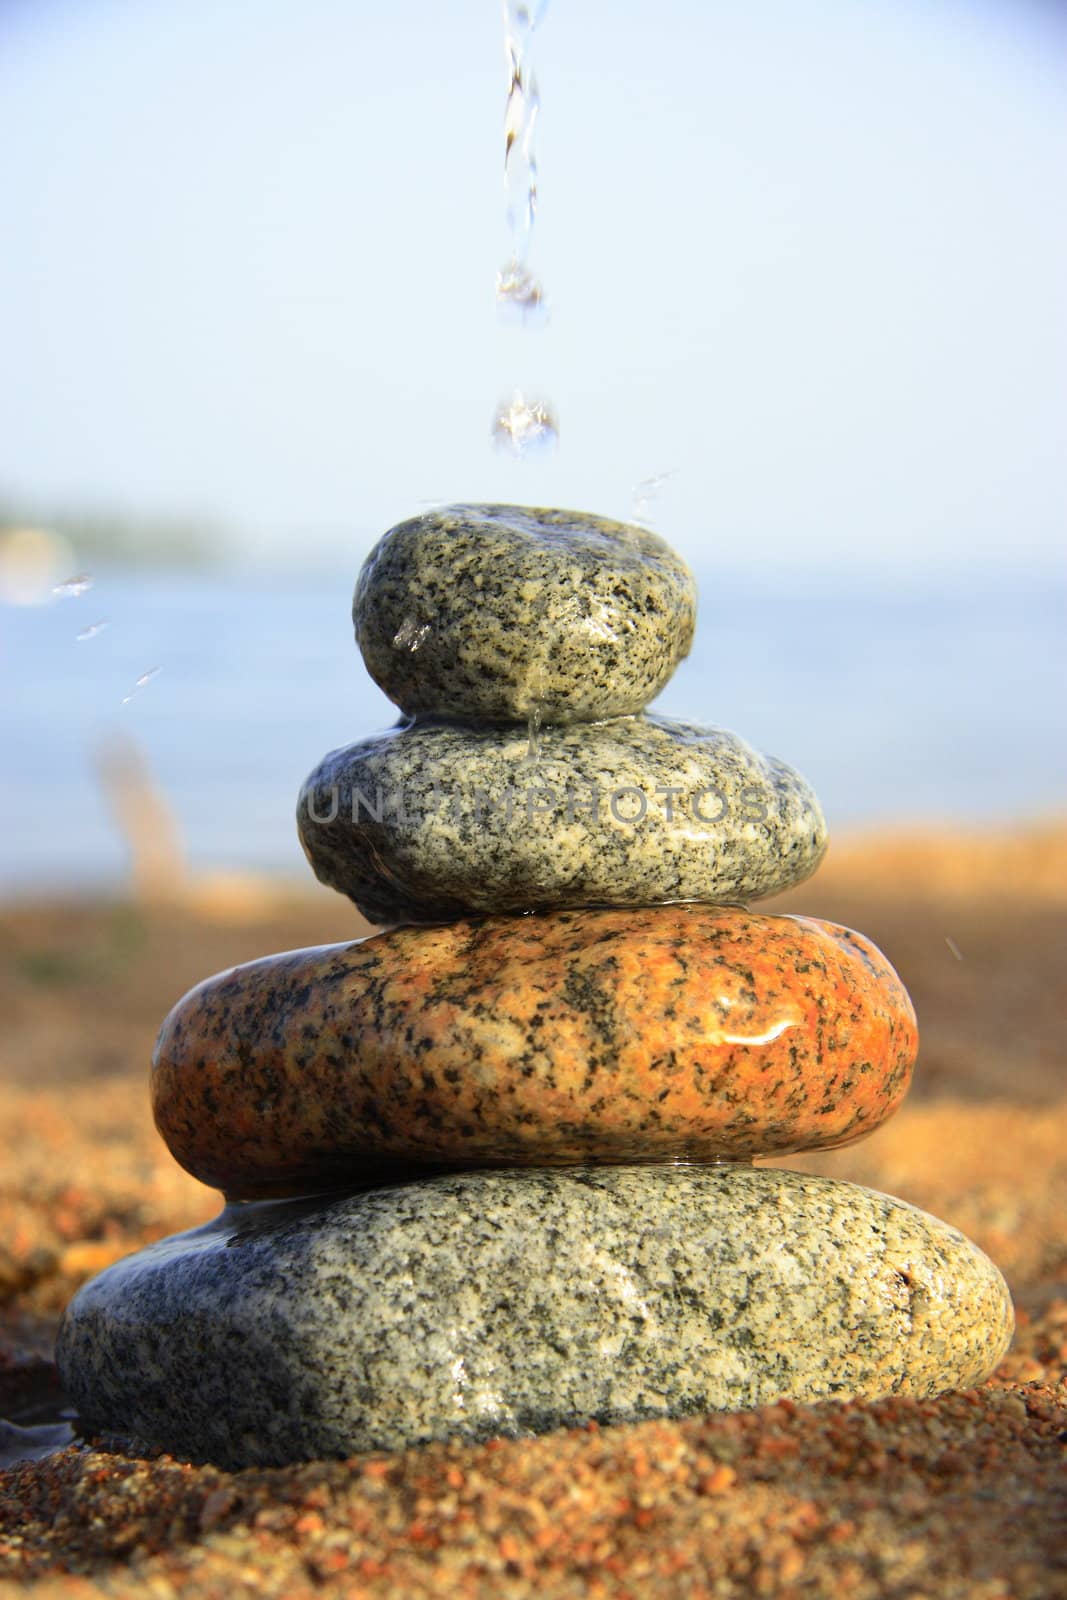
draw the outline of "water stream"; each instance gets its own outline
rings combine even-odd
[[[509,256],[496,275],[496,306],[502,320],[525,328],[545,322],[548,307],[540,281],[528,263],[538,203],[538,179],[534,137],[541,98],[530,55],[535,32],[544,15],[547,0],[539,4],[516,0],[503,0],[505,56],[507,89],[504,124],[505,213],[510,243]],[[558,442],[559,428],[554,406],[546,397],[527,395],[518,387],[496,407],[491,430],[492,444],[519,459],[552,447]]]

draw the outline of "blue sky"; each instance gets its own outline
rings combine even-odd
[[[410,0],[405,6],[318,0],[0,0],[0,489],[37,499],[204,514],[234,525],[247,555],[264,563],[357,558],[384,528],[429,500],[479,498],[558,503],[627,516],[638,480],[672,471],[652,517],[694,563],[861,568],[887,576],[958,567],[1052,568],[1064,546],[1067,395],[1067,11],[1032,0],[686,0],[606,5],[552,0],[538,37],[540,209],[532,256],[554,308],[544,331],[499,328],[492,279],[506,252],[502,190],[503,28],[493,0]],[[561,448],[548,460],[514,463],[489,449],[493,405],[516,383],[550,394],[561,417]]]

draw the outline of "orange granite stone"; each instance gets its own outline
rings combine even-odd
[[[391,930],[357,942],[275,955],[218,975],[192,990],[167,1017],[155,1052],[152,1087],[156,1123],[175,1157],[196,1176],[236,1197],[388,1183],[426,1171],[490,1166],[731,1160],[840,1146],[868,1134],[897,1108],[907,1089],[918,1043],[914,1013],[904,987],[883,955],[863,936],[825,921],[697,904],[676,904],[644,910],[581,910]]]

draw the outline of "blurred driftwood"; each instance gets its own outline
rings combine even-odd
[[[93,766],[110,810],[129,851],[132,886],[136,898],[150,901],[167,900],[182,896],[188,875],[178,826],[166,798],[154,780],[142,749],[129,735],[116,733],[99,742],[92,752]]]

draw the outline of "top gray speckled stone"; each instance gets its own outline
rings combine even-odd
[[[297,807],[302,846],[318,879],[348,895],[374,923],[445,922],[468,915],[591,906],[636,907],[684,900],[723,904],[757,899],[799,883],[814,871],[826,847],[826,827],[816,797],[798,772],[724,731],[643,714],[590,724],[545,727],[533,760],[525,729],[427,722],[388,731],[327,755],[305,783]]]
[[[663,687],[691,647],[697,594],[691,572],[663,540],[645,529],[578,512],[500,505],[459,505],[412,518],[389,531],[370,554],[359,577],[353,603],[355,634],[369,673],[389,697],[407,713],[523,721],[537,711],[545,721],[581,721],[640,711]]]

